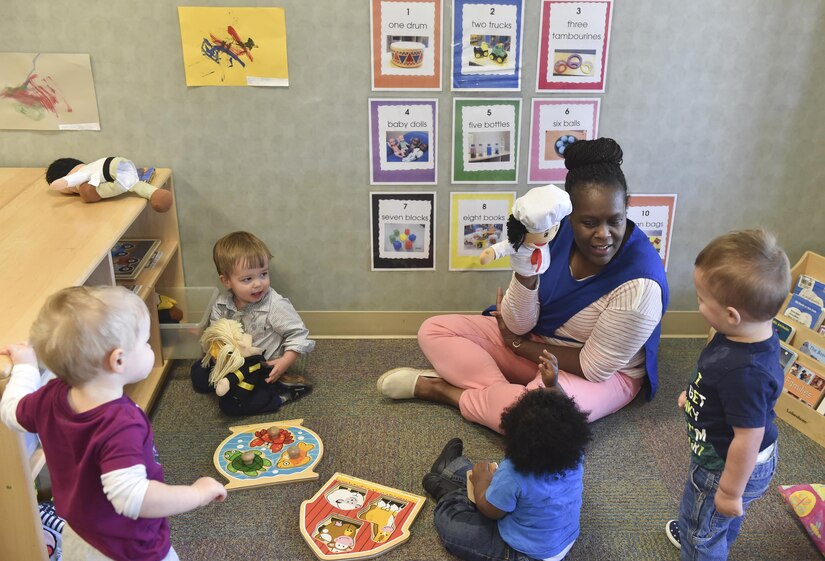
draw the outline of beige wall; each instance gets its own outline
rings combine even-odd
[[[449,192],[476,189],[472,185],[450,186],[449,143],[453,94],[449,90],[449,63],[444,64],[444,92],[370,92],[369,11],[367,0],[285,0],[277,2],[190,2],[194,5],[274,5],[286,7],[290,88],[187,88],[184,81],[176,5],[171,1],[81,0],[2,1],[1,51],[86,52],[91,54],[102,132],[0,131],[0,166],[44,166],[60,155],[91,159],[107,155],[125,155],[139,163],[173,168],[176,182],[185,268],[189,286],[216,284],[210,251],[215,238],[233,229],[247,229],[260,235],[273,249],[273,285],[303,311],[432,311],[481,309],[493,301],[496,287],[509,281],[506,273],[452,273],[447,270]],[[776,231],[793,262],[807,249],[825,253],[822,189],[825,184],[825,112],[820,101],[825,89],[825,3],[818,0],[697,0],[616,0],[606,93],[602,97],[600,134],[618,139],[625,151],[625,171],[633,193],[679,193],[669,273],[673,310],[696,310],[690,273],[693,257],[711,237],[730,229],[763,225]],[[440,101],[440,153],[437,207],[437,271],[371,273],[369,256],[367,98],[374,97],[437,97]],[[529,105],[534,93],[539,1],[526,0],[522,146],[527,146]],[[525,190],[524,178],[519,185],[480,186],[483,190]],[[451,24],[450,1],[445,0],[445,39]],[[519,177],[526,178],[527,160],[521,159]]]

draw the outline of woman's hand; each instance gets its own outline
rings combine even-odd
[[[539,373],[546,388],[555,387],[558,377],[558,362],[555,356],[545,349],[539,358]]]
[[[510,331],[508,327],[507,327],[501,314],[501,308],[503,297],[503,290],[500,286],[497,290],[496,306],[495,310],[491,312],[491,315],[496,318],[498,326],[504,342],[505,346],[511,350],[515,351],[514,342],[521,342],[521,337]]]

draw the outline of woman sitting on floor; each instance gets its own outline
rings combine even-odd
[[[656,355],[661,329],[661,319],[667,305],[668,291],[662,260],[641,229],[626,217],[627,185],[621,168],[622,150],[613,139],[604,138],[577,142],[566,149],[565,165],[569,171],[564,185],[574,207],[571,215],[564,220],[550,250],[551,266],[541,275],[526,277],[515,272],[505,296],[499,288],[495,316],[443,315],[425,320],[418,332],[419,345],[435,370],[397,368],[384,373],[377,382],[380,393],[394,399],[418,398],[457,406],[464,418],[500,432],[500,414],[526,391],[543,385],[536,366],[544,349],[556,357],[559,369],[558,385],[587,413],[590,423],[630,404],[644,384],[650,400],[658,387]]]

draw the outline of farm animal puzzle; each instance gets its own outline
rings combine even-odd
[[[425,501],[423,497],[336,472],[312,498],[302,503],[300,513],[300,532],[318,559],[364,559],[376,557],[402,544],[410,538],[409,529]]]

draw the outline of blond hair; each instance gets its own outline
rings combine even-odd
[[[117,348],[134,349],[139,342],[141,322],[150,320],[145,302],[127,288],[116,286],[81,286],[62,289],[49,297],[41,309],[31,328],[30,341],[39,360],[50,370],[70,385],[80,385],[92,379],[104,367],[108,356]]]
[[[245,361],[237,343],[244,334],[243,327],[240,322],[226,318],[222,318],[213,322],[204,332],[200,340],[201,346],[205,354],[201,363],[206,368],[214,357],[215,363],[210,373],[209,380],[210,385],[214,386],[229,373],[235,371],[243,365]]]
[[[272,255],[265,243],[252,234],[244,231],[237,231],[224,236],[215,243],[213,250],[213,258],[218,274],[224,276],[229,276],[237,268],[258,268],[267,267]]]
[[[714,239],[698,254],[694,264],[702,275],[713,297],[723,306],[732,307],[755,321],[768,321],[778,312],[790,289],[791,280],[789,260],[773,234],[763,229],[753,229],[730,232]]]

